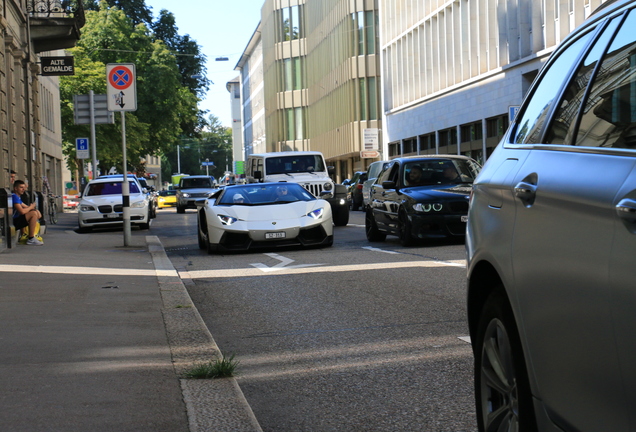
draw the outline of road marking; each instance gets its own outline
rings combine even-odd
[[[174,270],[137,269],[117,268],[76,267],[72,266],[44,266],[22,265],[0,265],[0,272],[35,273],[60,274],[93,275],[107,275],[136,276],[178,276],[178,273]]]
[[[471,339],[470,336],[461,336],[463,337],[458,337],[458,339],[459,339],[470,344],[471,343]]]
[[[390,254],[401,254],[400,252],[385,250],[378,248],[367,246],[368,247],[363,247],[361,248],[366,249],[372,251],[385,253]]]
[[[334,272],[355,272],[375,270],[406,268],[431,268],[451,266],[461,268],[465,267],[465,260],[451,261],[440,261],[428,260],[423,261],[388,262],[350,265],[339,265],[315,267],[305,267],[297,266],[281,267],[276,271],[276,275],[304,274]],[[263,270],[258,268],[239,268],[235,269],[203,270],[189,271],[186,275],[193,279],[212,278],[258,277],[263,275]]]
[[[265,264],[261,263],[251,263],[250,265],[259,269],[265,272],[269,272],[278,271],[284,269],[291,269],[325,265],[323,264],[304,264],[291,266],[287,265],[295,261],[295,260],[290,259],[274,253],[265,253],[265,255],[278,260],[282,262],[270,267]]]

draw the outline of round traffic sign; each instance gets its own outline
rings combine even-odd
[[[134,80],[134,76],[131,70],[127,66],[118,65],[111,70],[108,77],[109,83],[111,86],[118,90],[124,90],[131,86]]]

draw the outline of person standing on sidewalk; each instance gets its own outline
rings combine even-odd
[[[24,204],[21,198],[26,189],[26,184],[21,180],[16,180],[13,184],[13,192],[12,196],[13,202],[13,223],[15,228],[22,230],[27,226],[29,229],[29,237],[25,245],[43,245],[43,242],[37,239],[34,235],[38,222],[42,216],[40,212],[37,210],[35,202],[29,205]]]

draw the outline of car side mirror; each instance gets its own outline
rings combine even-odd
[[[262,179],[262,171],[258,170],[256,172],[255,170],[253,175],[254,179],[258,180]]]
[[[328,175],[332,175],[335,174],[335,167],[333,166],[328,166],[327,169]]]
[[[384,189],[396,189],[396,183],[393,181],[383,181],[381,185],[383,188]]]

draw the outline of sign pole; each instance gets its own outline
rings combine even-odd
[[[93,90],[90,90],[89,93],[90,129],[91,134],[92,156],[93,179],[96,179],[98,177],[97,172],[96,143],[96,137],[94,107],[94,94]]]
[[[130,188],[128,180],[126,141],[125,111],[133,111],[137,110],[135,64],[108,64],[106,68],[107,83],[108,111],[121,111],[121,117],[122,148],[123,160],[122,206],[122,211],[124,238],[124,246],[131,246],[131,240],[130,199]]]
[[[130,191],[127,172],[127,161],[126,138],[125,115],[125,111],[121,111],[122,146],[123,160],[123,169],[122,196],[123,228],[124,236],[124,246],[130,246],[131,242],[131,231],[130,208]]]

